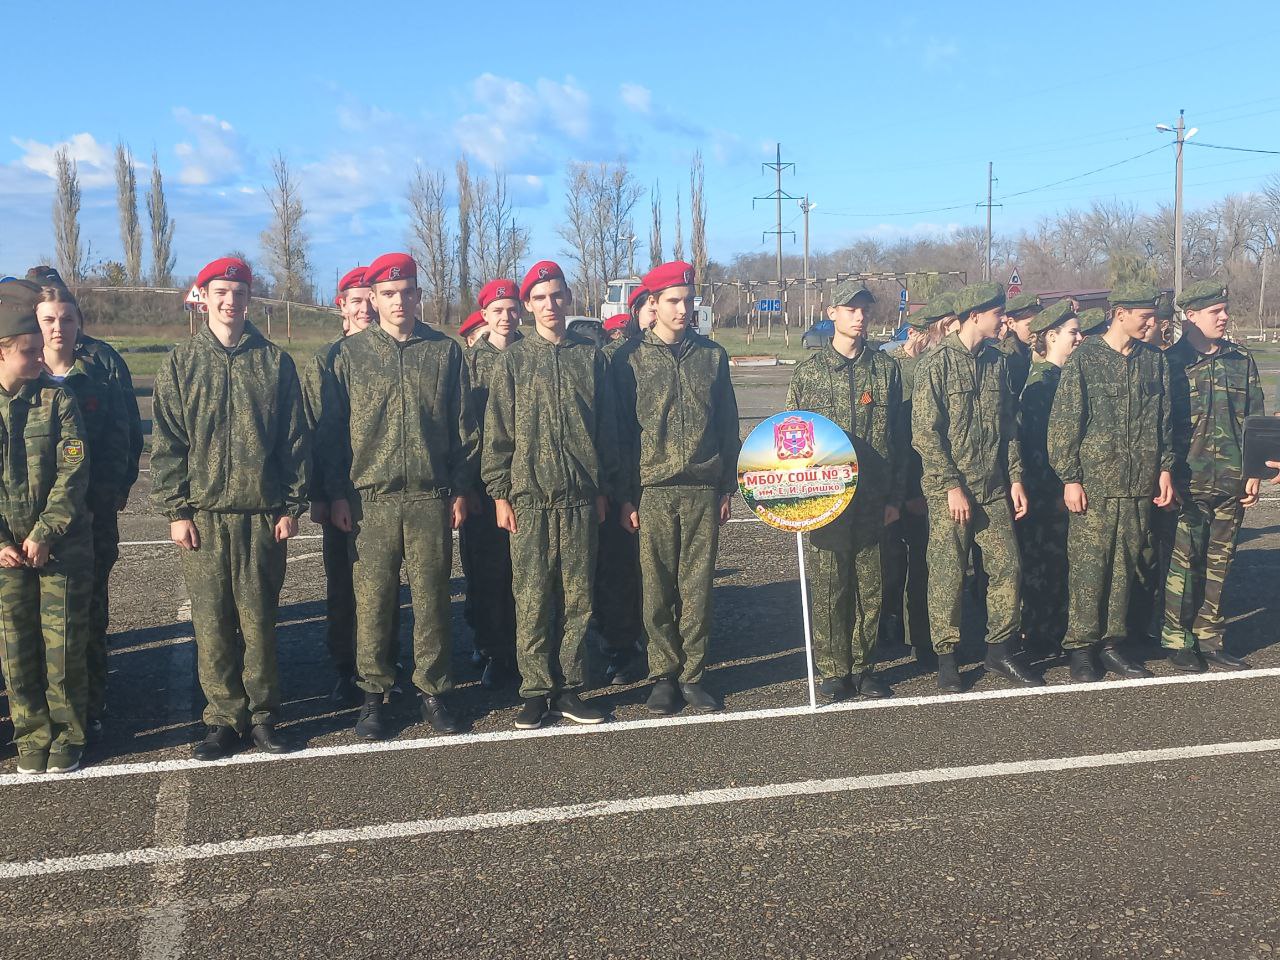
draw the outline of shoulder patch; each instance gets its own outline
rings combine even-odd
[[[83,441],[79,439],[70,438],[62,441],[62,449],[63,459],[65,463],[74,465],[83,461],[85,454],[85,447]]]

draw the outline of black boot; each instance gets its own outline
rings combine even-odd
[[[1103,669],[1109,671],[1127,679],[1151,678],[1153,674],[1143,666],[1125,656],[1116,644],[1109,644],[1104,646],[1099,653],[1099,660]]]
[[[839,677],[825,677],[819,683],[817,689],[818,698],[828,704],[839,702],[845,700],[854,695],[856,689],[850,677],[846,676]]]
[[[517,716],[514,723],[515,727],[521,730],[531,730],[540,728],[545,720],[549,712],[548,697],[544,696],[535,696],[524,700],[522,707]]]
[[[1070,675],[1073,682],[1095,682],[1101,680],[1103,675],[1095,663],[1093,646],[1081,648],[1075,648],[1070,651]]]
[[[652,713],[660,715],[672,715],[680,710],[681,702],[675,681],[668,678],[661,678],[655,684],[651,693],[646,702],[647,709]]]
[[[293,747],[289,740],[282,735],[269,724],[257,724],[252,727],[251,738],[254,744],[262,751],[273,754],[284,754],[292,751]]]
[[[867,670],[862,672],[856,681],[856,689],[861,696],[873,699],[881,699],[890,697],[892,693],[887,683],[871,671]]]
[[[424,694],[421,698],[421,711],[423,720],[429,724],[436,733],[445,734],[451,734],[458,733],[461,728],[456,718],[447,708],[439,696],[429,695]]]
[[[1205,661],[1198,650],[1192,649],[1172,650],[1167,657],[1170,664],[1180,671],[1192,673],[1204,673],[1207,668]]]
[[[692,708],[701,712],[718,712],[724,709],[722,703],[699,683],[680,683],[680,690],[685,702]]]
[[[193,755],[195,759],[203,761],[212,761],[219,760],[231,755],[240,742],[240,737],[233,728],[219,725],[210,725],[208,729],[206,738],[193,748]]]
[[[374,741],[386,739],[386,733],[382,718],[383,693],[366,692],[358,720],[354,728],[355,735],[359,738]]]
[[[951,653],[937,654],[937,685],[939,690],[950,693],[957,693],[962,692],[963,686],[960,676],[955,654]]]
[[[1036,687],[1045,685],[1044,679],[1028,667],[1023,661],[1022,657],[1012,651],[1009,640],[994,644],[988,644],[985,660],[985,666],[987,670],[998,673],[1014,683],[1024,687]]]
[[[1202,651],[1203,659],[1209,663],[1233,671],[1250,669],[1251,665],[1246,661],[1223,650]]]

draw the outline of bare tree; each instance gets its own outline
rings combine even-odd
[[[575,276],[579,301],[588,311],[594,312],[603,299],[604,289],[608,281],[621,275],[627,266],[627,241],[622,238],[634,233],[633,210],[643,193],[623,161],[612,164],[571,163],[566,189],[565,222],[556,230],[568,246],[565,252],[575,263]]]
[[[660,185],[656,180],[651,195],[651,226],[649,247],[650,253],[650,269],[655,268],[663,262],[662,218]]]
[[[149,217],[152,252],[152,263],[151,282],[155,287],[169,287],[173,281],[172,274],[175,263],[172,247],[175,223],[169,216],[157,151],[153,149],[151,183],[146,199]]]
[[[411,211],[411,249],[422,270],[423,292],[436,325],[448,326],[456,288],[457,245],[449,224],[445,174],[434,170],[424,170],[420,165],[415,168],[407,193]]]
[[[485,282],[503,276],[518,277],[520,264],[527,254],[529,242],[529,232],[517,223],[510,200],[506,175],[495,170],[491,180],[478,180],[474,182],[470,222],[469,252],[475,275]]]
[[[673,259],[679,261],[684,260],[684,251],[681,218],[680,195],[679,189],[677,189],[675,200],[675,219],[673,253]]]
[[[53,220],[58,266],[61,273],[72,284],[81,282],[88,273],[89,261],[89,250],[81,246],[79,215],[81,204],[81,194],[78,178],[78,164],[71,158],[68,149],[64,146],[55,153],[55,170],[56,194],[53,209]]]
[[[457,273],[458,281],[458,294],[464,308],[468,310],[472,297],[470,262],[471,240],[471,231],[473,215],[474,189],[466,157],[461,157],[456,161],[455,169],[457,181],[458,201]]]
[[[115,174],[120,235],[124,256],[124,276],[129,285],[140,285],[142,281],[142,233],[138,213],[137,188],[133,157],[127,145],[122,141],[117,144],[115,152]]]
[[[308,239],[302,223],[306,211],[300,195],[299,186],[283,154],[279,152],[272,162],[273,186],[262,188],[272,207],[273,218],[271,224],[261,235],[261,242],[267,266],[275,281],[277,298],[298,302],[305,296],[309,270]]]
[[[691,228],[691,261],[698,282],[703,284],[707,282],[706,272],[708,259],[706,245],[706,214],[704,186],[705,176],[701,151],[695,151],[691,166],[691,183],[690,206]]]

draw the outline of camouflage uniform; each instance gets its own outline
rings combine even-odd
[[[10,394],[0,388],[0,545],[20,549],[27,538],[50,546],[50,559],[43,568],[0,568],[0,649],[16,746],[22,755],[84,747],[88,692],[85,652],[92,585],[92,540],[86,496],[90,480],[90,459],[79,413],[71,393],[42,375]]]
[[[351,505],[354,528],[352,550],[356,608],[356,654],[360,687],[368,693],[387,693],[395,683],[394,638],[401,571],[407,572],[414,612],[414,685],[429,697],[452,689],[449,630],[450,582],[452,563],[451,498],[468,494],[474,486],[479,434],[471,409],[469,381],[461,349],[452,339],[419,323],[406,341],[398,341],[376,323],[344,340],[333,356],[322,418],[321,441],[327,449],[325,487],[334,499],[345,498]]]
[[[338,529],[329,522],[322,525],[322,558],[325,575],[326,623],[326,647],[338,677],[352,677],[355,673],[355,603],[351,556],[351,535]],[[331,374],[332,359],[344,338],[340,338],[325,346],[304,369],[302,382],[305,414],[308,428],[314,436],[320,425],[327,379]],[[311,502],[328,504],[331,498],[325,487],[324,457],[331,452],[325,443],[314,443],[312,449],[309,498]]]
[[[627,532],[621,525],[621,504],[611,498],[608,515],[600,530],[594,599],[596,619],[607,653],[623,660],[632,658],[640,647],[643,630],[641,606],[641,577],[639,537]],[[601,349],[612,363],[619,349],[633,341],[628,339],[618,339],[607,344]]]
[[[923,464],[922,486],[929,501],[929,535],[930,618],[935,652],[942,654],[953,653],[960,639],[963,586],[970,553],[975,544],[982,552],[983,566],[989,580],[987,643],[1004,645],[1019,629],[1021,571],[1008,485],[1022,480],[1016,399],[1010,387],[1006,356],[989,343],[982,343],[974,354],[952,333],[919,365],[913,397],[912,437]],[[971,498],[972,518],[966,526],[955,523],[948,512],[947,491],[959,487]]]
[[[480,513],[469,514],[460,537],[460,550],[463,558],[468,587],[467,599],[470,606],[475,648],[488,658],[515,663],[515,604],[512,586],[510,535],[497,525],[494,501],[481,487],[478,496],[481,506]],[[503,352],[491,345],[486,334],[465,350],[471,394],[471,404],[476,424],[482,428],[488,403],[489,385],[495,369],[502,361]],[[513,333],[514,340],[522,339],[520,333]]]
[[[620,499],[631,503],[638,509],[643,622],[648,646],[650,677],[697,685],[703,678],[712,622],[712,591],[719,536],[719,501],[737,487],[736,468],[740,443],[737,406],[725,349],[707,338],[689,329],[678,343],[669,346],[650,330],[615,353],[612,370],[618,397]]]
[[[1159,472],[1170,469],[1172,456],[1169,440],[1168,367],[1161,351],[1136,341],[1127,357],[1098,336],[1081,343],[1065,363],[1050,415],[1047,446],[1050,465],[1063,483],[1083,483],[1088,502],[1086,513],[1069,515],[1069,622],[1063,648],[1071,650],[1118,643],[1127,636],[1129,596],[1139,555],[1148,535],[1152,498],[1157,493]]]
[[[111,571],[119,556],[118,504],[127,493],[127,480],[131,455],[129,421],[121,386],[82,344],[77,344],[74,364],[61,382],[75,397],[82,418],[84,433],[90,456],[90,478],[86,502],[90,511],[94,558],[88,634],[85,644],[88,679],[88,720],[100,720],[104,716],[107,679],[107,635],[109,624],[108,586]]]
[[[1006,356],[1010,383],[1010,387],[1015,397],[1021,397],[1029,376],[1033,362],[1033,356],[1030,348],[1019,339],[1014,333],[1010,332],[1007,336],[998,343],[998,349]]]
[[[78,337],[77,346],[78,351],[83,350],[88,358],[101,364],[107,372],[109,381],[119,386],[124,402],[124,415],[128,430],[128,449],[121,499],[125,498],[138,479],[140,458],[144,447],[143,426],[134,386],[129,368],[119,353],[106,342],[89,336],[82,331]]]
[[[1166,588],[1165,617],[1161,640],[1165,648],[1222,651],[1225,628],[1221,604],[1223,587],[1234,552],[1244,510],[1240,503],[1244,492],[1242,448],[1244,417],[1264,414],[1264,400],[1257,367],[1248,349],[1223,339],[1214,354],[1199,354],[1185,337],[1165,353],[1169,361],[1174,484],[1181,502]]]
[[[248,322],[236,346],[225,349],[206,325],[189,341],[179,344],[162,365],[156,377],[153,407],[152,481],[154,501],[169,521],[193,520],[199,536],[199,549],[179,551],[191,604],[201,686],[207,700],[203,722],[244,732],[247,725],[272,724],[278,716],[280,701],[275,628],[288,544],[275,541],[274,525],[281,516],[301,517],[307,506],[309,443],[298,376],[292,359]]]
[[[482,479],[491,497],[512,503],[518,530],[510,538],[516,608],[518,669],[522,676],[521,696],[530,699],[580,687],[583,673],[583,641],[589,623],[598,534],[595,497],[610,494],[616,471],[616,421],[612,391],[607,381],[607,359],[590,341],[569,332],[557,345],[535,332],[509,348],[494,371],[485,422]]]
[[[1017,525],[1022,564],[1022,628],[1025,635],[1035,642],[1055,648],[1061,643],[1067,622],[1068,514],[1062,497],[1062,484],[1049,463],[1047,444],[1048,425],[1054,397],[1061,377],[1061,369],[1048,361],[1035,359],[1022,392],[1020,433],[1025,487],[1028,499],[1028,513]]]
[[[852,505],[833,522],[809,534],[809,572],[815,666],[824,677],[837,678],[860,674],[873,667],[883,592],[881,549],[886,504],[899,504],[906,461],[901,445],[905,425],[902,384],[897,360],[868,343],[853,358],[843,357],[828,340],[819,350],[796,367],[788,391],[786,407],[820,414],[844,429],[854,445],[859,467],[858,485]]]

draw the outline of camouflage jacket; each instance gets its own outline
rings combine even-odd
[[[75,397],[81,417],[85,440],[90,458],[90,477],[87,497],[91,509],[115,512],[120,497],[129,491],[127,481],[131,463],[130,422],[120,382],[82,346],[78,344],[73,365],[61,383]]]
[[[922,460],[912,444],[912,401],[917,372],[928,353],[910,356],[900,352],[897,356],[902,383],[903,402],[904,406],[902,446],[905,463],[903,470],[903,501],[920,499],[924,495],[921,485],[923,471]]]
[[[500,366],[504,351],[498,349],[489,342],[488,333],[477,339],[473,345],[466,348],[464,353],[469,378],[473,415],[482,432],[489,398],[489,385],[495,370]],[[524,337],[516,330],[508,347]]]
[[[738,410],[725,349],[691,329],[675,347],[666,344],[651,331],[614,351],[610,369],[617,396],[619,467],[617,499],[638,504],[642,488],[664,486],[712,488],[723,496],[737,489],[737,459],[740,446]]]
[[[507,349],[493,373],[485,422],[482,479],[490,496],[527,507],[550,508],[585,505],[598,495],[612,495],[617,469],[617,428],[613,389],[609,383],[606,357],[591,341],[570,332],[556,345],[535,331]]]
[[[310,446],[299,380],[293,360],[248,323],[236,346],[225,349],[206,325],[170,353],[156,375],[153,403],[153,439],[151,464],[154,502],[169,520],[190,519],[195,511],[268,513],[298,517],[306,510]]]
[[[325,460],[332,452],[325,444],[317,441],[321,424],[325,397],[331,395],[331,387],[328,382],[331,372],[333,358],[345,337],[341,337],[328,343],[314,356],[308,360],[301,373],[301,382],[304,416],[308,430],[312,436],[308,499],[314,502],[328,502],[331,498],[325,487],[327,468]]]
[[[90,455],[85,441],[81,417],[73,394],[43,375],[10,394],[0,388],[0,545],[21,548],[22,541],[28,537],[57,551],[57,542],[74,528],[87,528],[88,516],[86,499],[90,478]]]
[[[1176,488],[1182,497],[1243,496],[1243,431],[1245,417],[1264,414],[1264,399],[1257,366],[1248,349],[1224,339],[1215,353],[1202,355],[1183,337],[1165,353],[1169,368],[1173,477]]]
[[[124,404],[124,410],[128,431],[128,440],[126,466],[121,495],[127,494],[138,478],[140,458],[144,448],[143,426],[134,386],[129,368],[119,353],[106,342],[87,335],[81,332],[76,347],[85,351],[89,358],[96,361],[106,369],[109,379],[119,386]]]
[[[469,380],[460,346],[447,336],[418,322],[408,340],[400,342],[376,324],[343,340],[334,352],[328,373],[319,436],[326,451],[321,460],[326,471],[324,488],[334,499],[358,493],[362,499],[385,497],[424,499],[464,495],[475,487],[480,434],[471,409]]]
[[[900,505],[904,496],[906,425],[901,376],[897,359],[868,342],[854,359],[842,356],[828,340],[813,354],[795,367],[788,390],[786,408],[811,411],[826,417],[843,429],[852,441],[858,458],[859,475],[854,507],[882,522],[884,504]]]
[[[1047,444],[1050,465],[1063,483],[1082,483],[1088,496],[1130,498],[1153,496],[1156,491],[1159,472],[1171,469],[1168,366],[1161,350],[1137,341],[1127,356],[1112,348],[1100,335],[1084,340],[1065,362],[1050,413]]]
[[[999,342],[997,347],[1008,359],[1010,384],[1015,397],[1020,397],[1025,386],[1033,363],[1033,356],[1031,351],[1015,334],[1011,332]]]
[[[1048,425],[1054,397],[1061,377],[1061,369],[1054,364],[1037,358],[1032,364],[1021,398],[1020,423],[1021,452],[1023,463],[1024,483],[1033,509],[1062,499],[1062,484],[1050,465],[1047,444]]]
[[[983,341],[976,354],[965,347],[956,333],[951,333],[918,364],[912,403],[912,441],[921,458],[923,468],[922,487],[927,496],[944,498],[950,489],[960,487],[983,503],[1005,495],[1009,484],[1023,480],[1018,429],[1017,399],[1010,388],[1007,358],[994,345]]]

